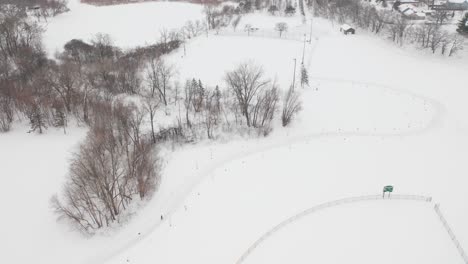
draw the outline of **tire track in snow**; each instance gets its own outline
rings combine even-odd
[[[388,199],[383,199],[381,195],[369,195],[367,196],[362,196],[352,197],[336,200],[330,202],[326,202],[312,207],[286,219],[270,229],[266,232],[251,245],[241,256],[235,263],[240,264],[244,262],[252,253],[257,248],[266,240],[271,237],[284,228],[290,224],[294,223],[301,219],[314,213],[320,211],[330,208],[353,203],[358,203],[373,200],[402,200],[409,201],[432,202],[432,197],[413,195],[393,195]]]

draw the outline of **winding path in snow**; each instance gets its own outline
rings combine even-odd
[[[375,88],[392,91],[396,93],[412,97],[426,102],[434,108],[435,112],[430,120],[425,126],[412,129],[404,128],[399,131],[385,133],[381,133],[361,131],[346,131],[308,132],[288,137],[279,138],[271,143],[271,141],[263,142],[251,149],[239,151],[223,157],[197,172],[193,182],[189,183],[180,193],[176,199],[172,202],[169,210],[165,212],[158,212],[153,225],[149,226],[146,230],[142,230],[142,235],[129,240],[118,248],[109,252],[105,257],[88,261],[91,263],[104,263],[117,256],[124,251],[128,250],[136,245],[142,240],[146,238],[156,229],[182,207],[188,195],[196,189],[213,171],[224,166],[228,163],[237,160],[259,153],[301,142],[326,137],[338,137],[345,136],[368,137],[396,137],[420,135],[440,125],[445,113],[445,108],[443,104],[434,99],[403,89],[399,89],[386,85],[374,82],[335,78],[331,78],[316,76],[310,76],[310,80],[322,82],[334,82],[356,84],[362,85],[368,88]],[[266,233],[253,244],[249,248],[236,263],[242,263],[259,244],[285,226],[297,220],[318,210],[347,203],[355,203],[361,201],[383,199],[380,195],[353,197],[338,200],[315,206],[285,220]],[[430,197],[410,195],[394,195],[391,199],[412,200],[430,202]],[[312,58],[321,39],[317,37],[306,62],[306,65],[310,66]],[[159,221],[159,213],[165,214],[164,221]]]

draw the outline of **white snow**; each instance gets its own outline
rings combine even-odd
[[[345,30],[351,29],[351,26],[347,25],[349,24],[344,24],[343,25],[342,24],[340,28],[342,28],[340,29],[347,31]]]
[[[385,201],[381,202],[364,202],[359,204],[345,205],[338,208],[331,208],[300,219],[276,233],[262,244],[243,263],[358,263],[383,263],[387,264],[398,263],[461,263],[460,258],[444,230],[440,228],[440,223],[434,215],[432,207],[427,205],[397,201]],[[436,248],[440,250],[428,250],[428,249]],[[420,243],[423,238],[425,243]]]
[[[177,152],[169,162],[164,175],[191,180],[171,189],[167,184],[163,189],[185,190],[200,182],[185,199],[175,194],[171,200],[176,206],[161,206],[158,197],[149,207],[171,216],[156,228],[148,231],[140,243],[135,244],[108,263],[151,263],[155,260],[165,263],[234,263],[249,246],[265,232],[286,218],[319,203],[349,196],[378,193],[385,184],[394,184],[397,192],[429,195],[442,204],[442,208],[465,249],[468,244],[467,228],[464,224],[468,219],[467,208],[463,201],[468,196],[463,190],[468,169],[462,157],[466,156],[468,120],[463,115],[466,109],[462,98],[466,95],[460,77],[468,67],[456,60],[428,57],[401,50],[381,40],[366,36],[345,39],[326,24],[318,24],[329,29],[329,34],[320,35],[318,42],[308,47],[309,72],[312,76],[312,88],[304,90],[304,110],[292,129],[278,130],[269,138],[254,142],[243,141]],[[401,202],[382,204],[378,202],[364,205],[335,208],[317,217],[311,216],[283,231],[258,249],[246,263],[325,262],[374,263],[378,260],[384,263],[462,263],[462,260],[432,209],[432,204],[424,205]],[[225,45],[210,45],[226,37],[195,40],[186,59],[173,57],[182,73],[191,72],[213,85],[218,83],[227,64],[211,63],[221,61],[219,50],[225,50]],[[235,63],[231,58],[246,59],[259,54],[255,59],[266,67],[268,73],[287,76],[290,66],[282,62],[288,55],[271,53],[279,62],[272,67],[274,59],[263,55],[265,47],[246,37],[251,50],[234,49],[243,41],[237,36],[232,38],[230,52],[222,53],[228,62]],[[203,58],[203,67],[196,68],[190,56]],[[183,161],[195,168],[194,172],[180,166]],[[290,56],[298,56],[299,44]],[[280,40],[269,40],[272,48]],[[153,211],[153,221],[159,222]],[[315,246],[320,252],[313,254]],[[345,252],[339,256],[332,252]]]
[[[320,19],[314,19],[312,43],[306,45],[305,64],[310,73],[311,87],[303,89],[304,110],[290,128],[277,128],[267,139],[234,139],[229,142],[207,142],[162,152],[166,161],[162,185],[153,199],[121,231],[89,239],[81,238],[57,222],[47,207],[50,195],[58,191],[66,173],[68,153],[83,135],[78,129],[66,136],[51,132],[43,136],[25,134],[21,128],[0,137],[0,158],[3,175],[1,205],[7,215],[1,218],[0,245],[3,259],[9,263],[88,263],[92,264],[151,263],[233,263],[263,234],[286,219],[318,204],[345,197],[378,194],[384,185],[394,184],[396,193],[416,194],[430,196],[438,203],[464,248],[468,249],[468,214],[466,185],[468,145],[467,91],[464,84],[468,65],[459,59],[449,59],[406,51],[373,36],[361,34],[348,38],[339,33],[339,29]],[[312,214],[286,226],[266,240],[250,256],[245,263],[424,263],[431,264],[463,262],[432,209],[433,203],[390,200],[386,201],[372,201],[335,207]],[[267,77],[276,77],[283,90],[291,83],[294,57],[300,66],[303,44],[296,36],[310,31],[310,24],[303,25],[297,20],[290,21],[291,37],[287,39],[274,38],[273,23],[270,28],[260,14],[257,24],[254,16],[249,19],[252,24],[262,25],[263,34],[247,37],[245,32],[222,32],[220,36],[201,36],[187,44],[187,56],[180,50],[167,57],[178,68],[180,79],[195,77],[210,85],[223,85],[223,74],[243,61],[252,60],[264,66]]]
[[[79,0],[70,0],[69,6],[71,11],[59,15],[49,20],[45,27],[44,42],[45,48],[51,57],[57,51],[61,51],[65,43],[74,38],[86,41],[90,40],[98,33],[105,33],[110,35],[115,44],[125,49],[155,43],[159,38],[160,34],[160,30],[165,29],[169,30],[176,29],[180,29],[186,22],[203,19],[202,6],[183,2],[150,2],[108,6],[95,6],[79,3]]]
[[[228,36],[220,35],[207,38],[203,36],[198,38],[186,45],[186,57],[183,56],[184,52],[180,50],[169,56],[169,61],[178,71],[178,76],[181,81],[194,78],[199,79],[203,82],[211,86],[219,85],[224,87],[224,77],[226,72],[232,70],[241,63],[250,62],[260,65],[264,68],[265,76],[277,81],[282,87],[288,87],[292,82],[294,70],[294,58],[298,59],[296,72],[300,70],[303,43],[299,41],[291,41],[279,39],[272,39],[253,36],[249,37],[245,36]],[[203,67],[200,67],[200,63],[203,63]]]
[[[57,225],[56,217],[51,210],[49,203],[51,196],[61,189],[68,169],[68,161],[71,157],[71,151],[84,136],[84,129],[74,128],[69,130],[67,135],[64,135],[62,130],[49,129],[45,135],[26,134],[27,128],[17,125],[14,132],[0,135],[0,164],[2,179],[0,187],[0,206],[2,210],[2,215],[0,219],[0,245],[3,261],[10,263],[63,263],[72,256],[77,255],[75,251],[87,246],[86,241],[63,226]],[[81,258],[77,256],[70,261],[74,261]]]

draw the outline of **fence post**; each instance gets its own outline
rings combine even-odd
[[[435,203],[434,208],[434,209],[439,218],[439,219],[447,232],[458,251],[463,260],[465,264],[468,264],[468,257],[463,249],[460,244],[454,233],[440,210],[440,205]]]

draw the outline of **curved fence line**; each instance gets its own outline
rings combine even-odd
[[[416,195],[391,195],[390,197],[383,199],[382,195],[368,195],[366,196],[362,196],[350,197],[336,200],[329,202],[323,203],[310,208],[295,215],[283,221],[265,233],[248,248],[236,262],[236,264],[239,264],[245,261],[245,260],[258,246],[275,233],[284,227],[300,219],[301,218],[313,213],[324,209],[341,205],[360,202],[372,200],[386,200],[390,199],[395,200],[406,200],[426,202],[432,202],[432,197]]]
[[[434,207],[435,212],[438,216],[445,229],[449,235],[451,239],[458,251],[461,256],[462,257],[465,264],[468,264],[468,257],[463,249],[460,244],[454,233],[439,208],[439,204],[435,204]]]

